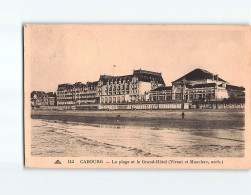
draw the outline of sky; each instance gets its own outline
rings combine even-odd
[[[171,85],[171,82],[186,74],[196,68],[201,68],[218,75],[231,84],[245,87],[250,69],[250,62],[248,50],[248,38],[245,27],[237,26],[178,26],[156,25],[45,25],[26,25],[24,32],[24,41],[25,67],[29,65],[30,71],[31,91],[36,90],[48,92],[57,90],[57,84],[93,81],[98,80],[101,74],[113,75],[113,65],[117,65],[114,69],[114,76],[132,74],[134,69],[142,69],[152,71],[161,72],[166,85]]]

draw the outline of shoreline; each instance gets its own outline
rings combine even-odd
[[[57,120],[65,122],[78,122],[90,124],[107,125],[132,126],[141,127],[164,128],[196,129],[206,130],[209,129],[235,129],[244,130],[244,109],[232,109],[230,110],[186,110],[154,110],[118,111],[120,110],[112,111],[80,111],[76,110],[64,111],[33,110],[31,113],[31,119],[37,119],[52,120],[57,121]],[[183,111],[185,114],[185,119],[180,118]]]

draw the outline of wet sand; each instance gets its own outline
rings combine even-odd
[[[42,110],[32,111],[31,119],[35,119],[58,120],[65,122],[78,122],[94,124],[109,125],[135,126],[150,127],[161,128],[165,128],[206,129],[244,129],[244,109],[232,109],[230,110],[188,110],[184,111],[185,115],[185,119],[181,119],[182,110],[156,110],[148,111],[144,110],[128,111],[48,111]],[[117,117],[119,114],[119,118]]]
[[[60,157],[66,156],[83,157],[81,156],[90,157],[94,156],[97,157],[243,157],[245,144],[243,135],[244,131],[236,129],[213,129],[208,130],[204,129],[194,129],[166,128],[132,127],[105,125],[89,124],[73,122],[67,122],[37,119],[32,119],[32,140],[31,151],[33,156]]]
[[[185,120],[181,119],[181,111],[174,110],[148,111],[45,111],[32,111],[31,129],[32,139],[31,151],[33,156],[50,156],[54,157],[71,156],[82,157],[80,156],[113,157],[134,157],[138,156],[148,157],[152,156],[163,157],[243,157],[245,148],[244,129],[244,111],[239,109],[233,110],[191,110],[185,111]],[[119,120],[116,115],[120,115]]]

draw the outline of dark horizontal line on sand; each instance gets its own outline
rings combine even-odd
[[[45,113],[47,114],[36,113],[38,114],[32,114],[30,118],[34,119],[59,120],[65,122],[76,122],[93,124],[108,125],[112,125],[135,126],[149,127],[164,128],[170,128],[199,129],[203,130],[204,129],[244,129],[244,119],[228,120],[221,119],[215,120],[209,120],[203,117],[195,119],[187,118],[183,120],[180,118],[170,118],[146,117],[141,117],[139,112],[139,116],[135,117],[122,116],[118,117],[116,115],[112,116],[85,116],[87,115],[82,116],[70,114],[57,114],[53,113],[51,114]]]

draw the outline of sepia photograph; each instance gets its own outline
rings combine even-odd
[[[32,158],[55,157],[55,164],[62,164],[58,157],[82,157],[90,159],[94,157],[99,159],[116,157],[147,158],[140,163],[155,164],[154,158],[160,159],[165,164],[170,164],[165,158],[219,158],[233,158],[242,159],[246,157],[246,129],[247,123],[245,116],[247,108],[246,101],[247,92],[250,86],[249,80],[250,64],[248,43],[250,36],[247,26],[198,26],[146,25],[43,25],[29,24],[24,26],[25,114],[26,154]],[[199,164],[207,164],[206,160],[194,160]],[[183,160],[174,160],[173,163],[184,164]],[[113,164],[114,161],[105,161]]]
[[[125,1],[109,0],[0,0],[0,60],[1,64],[0,155],[0,194],[7,195],[56,195],[82,194],[95,195],[156,195],[251,195],[251,170],[251,4],[251,0],[193,0],[187,1],[159,0],[129,0]]]

